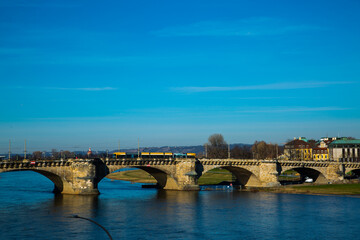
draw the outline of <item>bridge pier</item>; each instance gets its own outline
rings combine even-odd
[[[168,176],[166,185],[163,189],[172,190],[200,190],[197,179],[198,179],[198,177],[196,171],[196,160],[194,159],[183,159],[178,161],[176,165],[175,172],[173,172],[173,177]]]
[[[280,173],[279,166],[277,162],[278,161],[268,160],[262,160],[259,166],[259,179],[262,184],[262,187],[271,187],[280,186],[280,181],[279,183],[278,177]]]
[[[64,173],[62,181],[62,190],[55,186],[55,191],[61,191],[62,194],[91,195],[96,195],[100,194],[98,190],[98,184],[100,180],[108,174],[108,170],[105,164],[99,159],[93,159],[91,160],[75,160],[71,161],[70,169]]]
[[[326,169],[326,179],[330,182],[335,182],[342,181],[344,180],[345,172],[345,167],[343,164],[334,162],[335,163],[330,163]]]

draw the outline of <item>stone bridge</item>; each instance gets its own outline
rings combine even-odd
[[[317,183],[325,183],[343,180],[346,172],[353,171],[360,174],[360,163],[351,163],[339,162],[297,161],[240,159],[177,159],[173,160],[159,159],[132,159],[128,160],[124,159],[112,159],[108,160],[92,159],[71,159],[66,161],[58,160],[50,161],[0,162],[0,172],[19,171],[32,171],[40,173],[51,180],[55,184],[54,192],[66,194],[99,194],[98,187],[98,183],[106,176],[110,173],[125,168],[133,167],[141,169],[152,175],[157,181],[160,188],[171,190],[199,190],[198,179],[207,172],[213,169],[219,168],[226,169],[232,173],[236,178],[236,184],[248,187],[268,187],[281,185],[278,180],[278,176],[285,171],[292,169],[300,173],[302,177],[307,176],[311,178]]]

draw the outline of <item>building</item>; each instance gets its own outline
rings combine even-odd
[[[92,154],[92,151],[90,147],[89,148],[89,149],[87,153],[87,154],[89,158]]]
[[[323,137],[319,140],[324,141],[333,141],[339,139],[338,137]]]
[[[312,156],[314,161],[324,161],[329,160],[329,151],[327,147],[316,147],[318,148],[313,148],[312,151],[312,155],[314,156]]]
[[[353,139],[344,138],[333,141],[329,144],[329,148],[330,160],[337,161],[358,162],[360,161],[360,140],[358,139]]]
[[[286,158],[286,159],[293,160],[301,161],[304,160],[312,160],[312,148],[311,144],[307,142],[308,141],[304,138],[302,137],[298,139],[295,139],[285,144],[284,149],[284,154]]]
[[[322,161],[329,160],[329,155],[328,144],[332,142],[332,140],[330,139],[324,139],[322,138],[319,144],[315,147],[313,147],[312,152],[312,157],[314,161]]]

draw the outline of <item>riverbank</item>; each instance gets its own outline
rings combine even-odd
[[[296,194],[303,194],[326,195],[360,195],[360,185],[357,180],[353,182],[341,184],[329,184],[323,185],[309,184],[289,185],[276,187],[264,188],[250,188],[244,189],[241,191],[260,192],[289,193]],[[119,180],[142,183],[156,183],[157,181],[149,174],[142,170],[129,170],[127,171],[122,171],[111,174],[107,177],[113,180]],[[225,170],[220,169],[216,169],[203,175],[199,180],[199,185],[215,185],[223,183],[230,183],[234,180],[232,174]]]
[[[108,178],[112,180],[120,180],[133,182],[142,183],[157,183],[156,179],[146,172],[142,170],[128,170],[126,171],[121,171],[109,174],[107,177]]]
[[[302,194],[325,195],[360,195],[360,183],[347,183],[345,184],[338,184],[316,185],[315,184],[309,185],[302,185],[304,184],[298,185],[286,186],[266,188],[250,188],[246,191],[259,191],[264,192],[285,193]]]
[[[120,180],[133,182],[144,183],[157,183],[156,179],[154,179],[151,175],[146,172],[142,170],[136,169],[138,170],[133,170],[121,171],[113,173],[108,175],[107,178],[114,180]],[[220,169],[215,169],[211,171],[210,171],[202,176],[199,180],[199,185],[214,185],[219,184],[223,182],[231,182],[234,180],[232,174],[226,170]]]

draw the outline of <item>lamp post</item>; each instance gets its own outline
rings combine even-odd
[[[9,162],[11,159],[11,141],[9,138],[9,152],[8,156],[9,160],[8,158]]]
[[[140,160],[140,150],[139,137],[138,139],[138,155],[137,160]]]
[[[26,140],[25,138],[24,151],[24,160],[26,160],[26,152],[27,154],[26,147]]]
[[[74,216],[70,216],[70,218],[78,218],[86,220],[91,222],[97,225],[103,229],[106,233],[108,236],[110,240],[112,240],[112,237],[106,228],[101,225],[95,221],[91,219],[83,217],[76,215],[72,215]]]
[[[204,146],[205,148],[205,157],[207,160],[208,156],[208,149],[207,148],[208,146],[206,142]]]
[[[229,143],[228,145],[228,159],[230,159],[231,158],[230,145]]]

